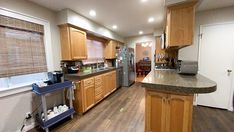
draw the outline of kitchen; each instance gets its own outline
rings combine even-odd
[[[1,110],[0,131],[20,131],[23,124],[25,124],[22,130],[26,131],[34,128],[42,130],[37,122],[34,120],[36,112],[32,113],[40,104],[41,98],[32,92],[32,83],[45,80],[48,71],[53,71],[62,70],[61,68],[67,67],[75,69],[80,68],[85,71],[84,75],[81,71],[78,74],[64,75],[65,79],[72,80],[80,80],[82,74],[91,80],[76,82],[76,88],[74,92],[85,85],[92,85],[87,88],[95,89],[99,87],[99,93],[96,98],[87,98],[86,104],[81,107],[74,102],[73,105],[75,112],[73,119],[66,119],[60,123],[56,124],[49,129],[53,131],[145,131],[145,92],[148,88],[140,83],[133,83],[136,75],[132,71],[136,70],[134,57],[135,53],[136,43],[152,42],[152,50],[150,54],[151,72],[157,66],[165,66],[156,61],[163,61],[167,58],[157,54],[158,46],[161,46],[161,36],[166,30],[166,8],[177,4],[169,0],[147,0],[131,1],[124,4],[120,2],[112,1],[100,1],[100,3],[95,1],[86,2],[81,0],[79,1],[66,2],[23,0],[0,0],[0,14],[6,16],[44,26],[44,31],[39,30],[39,36],[44,34],[45,53],[36,50],[34,53],[43,53],[42,56],[47,59],[37,58],[43,60],[38,65],[47,64],[47,70],[41,69],[36,69],[47,71],[40,74],[27,75],[26,72],[36,73],[33,71],[25,71],[23,76],[20,70],[7,76],[1,69],[0,103],[5,108]],[[233,70],[233,62],[230,62],[233,46],[227,44],[232,42],[232,24],[233,20],[234,4],[231,0],[226,0],[221,3],[219,1],[201,0],[196,3],[194,18],[194,33],[188,32],[185,34],[191,37],[189,43],[183,42],[179,44],[191,44],[178,48],[178,51],[172,52],[165,47],[165,52],[179,60],[183,60],[198,61],[198,73],[218,83],[216,93],[212,88],[213,94],[195,94],[193,104],[192,131],[229,131],[233,130],[233,106],[232,102],[233,92],[233,76],[231,70]],[[57,92],[46,99],[49,108],[59,105],[62,100],[62,92]],[[117,70],[110,68],[117,65],[122,69],[122,87],[118,88],[115,84]],[[134,50],[133,54],[122,57],[123,53],[116,59],[116,53],[126,51],[130,51]],[[177,19],[181,16],[172,17],[173,13],[171,15],[171,21],[181,23],[183,19]],[[87,97],[92,97],[98,92],[88,89]],[[173,29],[180,26],[171,26],[172,34],[181,39],[180,32],[173,34]],[[100,81],[103,86],[109,88],[104,92],[100,92]],[[71,48],[75,42],[83,43],[77,48]],[[33,114],[33,118],[25,119],[28,112]],[[91,76],[92,69],[96,69],[98,73],[95,73]],[[230,89],[224,90],[220,86],[230,87]],[[90,46],[85,52],[84,44]],[[81,96],[75,94],[75,98],[83,97],[83,92]],[[72,58],[79,61],[73,63],[70,59]],[[17,72],[20,76],[10,77]],[[162,77],[163,73],[157,73],[158,77]],[[132,65],[130,69],[128,67],[126,62]],[[146,78],[154,75],[149,73]],[[225,46],[220,46],[220,43],[225,43]],[[118,19],[111,17],[112,15],[116,16]],[[185,16],[188,17],[190,21],[192,16]],[[76,37],[70,42],[71,37]],[[10,28],[11,31],[18,28]],[[218,35],[220,39],[214,39]],[[1,62],[4,62],[1,55]],[[70,47],[66,47],[68,42]],[[221,69],[223,71],[215,72]],[[27,30],[19,30],[24,32]],[[94,47],[89,45],[97,45]],[[154,20],[150,19],[152,16]]]

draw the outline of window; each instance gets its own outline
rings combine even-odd
[[[44,81],[48,79],[47,74],[47,62],[51,66],[49,62],[46,60],[45,47],[50,43],[49,36],[50,32],[49,23],[46,21],[29,16],[12,11],[0,8],[0,13],[1,11],[0,18],[0,92],[3,91],[22,87],[40,81]],[[8,17],[12,15],[14,17]],[[41,24],[35,24],[39,22]]]
[[[43,34],[43,26],[38,24],[33,23],[17,19],[1,15],[0,16],[0,51],[0,78],[4,77],[8,77],[28,74],[44,72],[47,71],[46,59],[45,52]]]
[[[94,40],[87,39],[87,46],[88,56],[87,60],[83,60],[83,64],[90,64],[100,62],[98,63],[103,62],[104,62],[104,53],[103,55],[104,51],[104,44],[102,42]]]

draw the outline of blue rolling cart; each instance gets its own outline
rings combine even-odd
[[[41,117],[41,113],[40,111],[37,117],[36,115],[36,118],[41,127],[48,132],[49,132],[49,130],[48,128],[58,122],[70,116],[71,116],[72,119],[75,112],[72,103],[72,94],[73,86],[72,81],[65,81],[61,83],[57,83],[43,87],[39,87],[37,84],[33,84],[32,86],[34,94],[35,93],[39,96],[41,97],[42,106],[42,110],[44,114],[44,119],[43,121]],[[48,119],[47,111],[46,98],[46,94],[52,93],[59,90],[63,90],[66,89],[69,91],[69,109],[66,111],[50,119]],[[64,97],[64,93],[63,96],[63,100],[65,100]]]

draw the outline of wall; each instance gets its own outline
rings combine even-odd
[[[136,57],[136,52],[135,48],[137,43],[146,42],[147,42],[151,41],[153,45],[152,44],[151,54],[151,58],[154,58],[155,48],[155,36],[152,34],[148,34],[150,35],[144,35],[140,36],[130,37],[125,39],[125,42],[128,47],[134,48],[135,55]],[[154,69],[154,61],[151,61],[151,68]],[[136,63],[136,60],[135,61]]]
[[[135,50],[136,54],[136,62],[138,62],[144,58],[145,57],[149,57],[152,62],[151,49],[153,47],[148,47],[150,46],[145,47],[141,46],[141,43],[137,43],[139,44],[136,44],[136,52]]]
[[[179,59],[188,60],[193,60],[197,61],[198,60],[199,44],[199,39],[198,34],[199,36],[199,31],[200,25],[210,24],[221,23],[230,22],[234,22],[234,6],[231,7],[223,8],[212,10],[205,11],[199,12],[196,13],[195,20],[195,30],[194,39],[194,43],[193,45],[179,50]]]
[[[65,9],[59,12],[57,18],[58,16],[58,24],[62,24],[69,23],[76,26],[86,30],[88,30],[88,32],[92,33],[98,36],[104,37],[110,39],[116,40],[124,43],[124,39],[123,37],[118,35],[112,31],[108,29],[103,26],[96,23],[84,17],[73,11],[69,9]]]
[[[25,116],[26,112],[29,112],[35,109],[38,100],[34,94],[30,91],[28,91],[32,88],[30,86],[28,87],[24,87],[20,89],[9,91],[4,92],[0,92],[0,103],[1,107],[0,112],[0,131],[9,132],[15,131],[19,130],[22,125],[22,122]],[[60,60],[61,56],[60,49],[60,41],[59,32],[56,23],[56,16],[55,12],[53,12],[47,9],[30,2],[23,0],[1,0],[0,3],[0,8],[4,8],[24,14],[31,16],[48,21],[50,24],[50,28],[51,34],[50,32],[51,40],[50,47],[52,47],[49,52],[47,52],[51,58],[51,65],[50,70],[56,70],[60,69]],[[60,102],[61,100],[58,96],[54,96],[51,98],[55,99],[48,104],[52,105],[56,102]],[[11,94],[12,95],[8,95],[10,92]]]

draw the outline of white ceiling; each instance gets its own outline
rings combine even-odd
[[[234,4],[234,0],[201,0],[201,1],[198,6],[198,11],[202,11],[207,10],[219,8],[233,6]]]
[[[155,29],[163,27],[165,13],[164,0],[149,0],[143,4],[140,0],[28,0],[48,8],[55,11],[59,11],[65,8],[69,8],[86,17],[94,21],[99,24],[103,25],[108,28],[120,35],[126,37],[138,35],[138,33],[141,29],[145,34],[153,33]],[[206,10],[223,7],[234,5],[234,0],[201,0],[198,7],[198,11]],[[92,17],[88,14],[91,9],[95,10],[97,14],[96,17]],[[148,18],[153,16],[156,20],[152,23],[148,23]],[[113,30],[112,27],[115,23],[118,27],[118,30]]]

